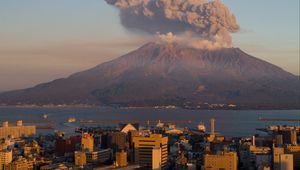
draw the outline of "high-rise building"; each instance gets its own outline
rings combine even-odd
[[[223,153],[215,154],[206,154],[204,157],[204,168],[207,169],[216,169],[233,170],[237,170],[238,162],[237,153],[235,152],[221,152]]]
[[[11,163],[5,166],[5,169],[20,170],[32,170],[33,168],[33,161],[29,160],[27,160],[27,159],[23,157],[19,157],[19,158]]]
[[[76,151],[74,155],[75,159],[74,157],[75,163],[75,165],[78,166],[85,166],[87,161],[86,157],[86,153],[82,151]]]
[[[108,161],[110,161],[112,158],[112,150],[110,149],[102,149],[98,151],[94,151],[92,152],[88,151],[86,152],[86,156],[87,162],[92,163],[102,163]]]
[[[78,149],[80,149],[75,147],[79,147],[78,146],[80,147],[81,137],[79,136],[71,136],[70,138],[66,139],[59,137],[61,138],[56,139],[55,146],[55,150],[56,154],[59,154],[57,155],[62,156],[66,154],[67,153],[72,153]]]
[[[285,149],[285,153],[288,154],[292,154],[293,156],[294,169],[300,169],[300,145],[287,145]]]
[[[18,120],[15,126],[9,126],[9,124],[8,122],[4,122],[2,123],[2,127],[0,127],[0,138],[4,138],[11,137],[15,138],[26,137],[32,136],[36,134],[36,127],[34,126],[25,126],[23,125],[21,120]]]
[[[83,150],[87,150],[91,152],[93,152],[94,148],[94,140],[93,136],[87,133],[85,133],[82,135],[81,142],[81,146]]]
[[[252,166],[256,167],[265,166],[271,166],[273,161],[272,159],[272,155],[271,148],[267,147],[261,147],[250,145],[248,148],[248,153],[247,166]]]
[[[210,121],[211,132],[210,132],[212,135],[215,134],[215,119],[213,118],[211,118]]]
[[[38,143],[38,142],[34,140],[35,141],[30,142],[29,144],[25,144],[24,148],[23,146],[24,152],[23,150],[24,156],[29,156],[33,154],[40,154],[42,152],[42,148],[41,147]]]
[[[284,148],[278,147],[273,147],[273,170],[280,170],[280,155],[283,154],[284,154]]]
[[[283,142],[284,144],[288,144],[297,145],[297,131],[294,129],[290,129],[292,130],[287,130],[279,132],[282,134],[283,138]]]
[[[291,139],[291,144],[293,145],[297,145],[297,131],[296,130],[292,130],[290,131],[291,135],[290,133]]]
[[[212,118],[210,120],[210,133],[206,138],[208,142],[214,142],[212,141],[220,142],[224,141],[225,137],[222,135],[215,133],[215,120],[216,119]]]
[[[143,169],[166,169],[167,167],[168,153],[168,137],[164,137],[160,134],[153,134],[148,137],[133,137],[132,142],[133,142],[134,152],[134,159],[135,163],[140,165]]]
[[[291,154],[281,154],[280,157],[280,170],[292,170],[294,169],[293,160],[293,155]]]
[[[116,155],[116,166],[119,167],[126,167],[128,165],[127,158],[127,152],[123,151],[119,152],[117,152]]]
[[[128,148],[127,136],[126,133],[120,132],[114,132],[110,134],[110,138],[108,139],[111,139],[110,144],[114,151],[127,150]]]
[[[133,139],[134,137],[138,137],[141,136],[139,132],[140,131],[131,131],[129,132],[128,133],[128,142],[129,140],[130,146],[128,147],[132,147],[134,145],[131,145],[132,143],[133,143]]]
[[[2,170],[5,165],[7,165],[12,162],[12,151],[10,150],[11,151],[7,150],[2,150],[4,151],[0,151],[0,170]]]
[[[275,143],[277,147],[279,147],[283,145],[283,136],[281,135],[276,135],[275,138]]]

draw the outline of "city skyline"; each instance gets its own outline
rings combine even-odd
[[[71,2],[67,0],[59,3],[52,1],[47,1],[39,2],[31,0],[25,2],[17,1],[11,2],[1,1],[0,12],[0,36],[2,37],[0,41],[0,75],[2,78],[0,85],[0,91],[30,87],[39,83],[65,77],[75,72],[87,69],[103,62],[111,60],[132,50],[151,40],[150,36],[135,34],[122,27],[120,23],[117,9],[108,5],[103,1],[94,0],[87,3],[77,0]],[[277,1],[268,1],[234,2],[231,0],[224,0],[223,3],[228,6],[237,19],[241,27],[240,32],[233,34],[233,46],[240,48],[252,55],[279,66],[295,75],[299,75],[299,2],[295,0],[287,2]],[[268,4],[268,9],[266,13],[265,8]],[[286,11],[281,13],[277,11]]]

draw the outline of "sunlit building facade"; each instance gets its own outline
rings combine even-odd
[[[223,152],[219,154],[206,154],[204,157],[204,169],[216,169],[233,170],[237,170],[238,164],[238,160],[237,153],[235,152]]]
[[[168,158],[168,137],[164,137],[160,134],[153,134],[149,136],[151,137],[133,137],[134,156],[135,162],[135,163],[140,165],[142,168],[147,169],[166,169]]]
[[[9,126],[9,124],[8,122],[4,122],[2,123],[2,127],[0,127],[0,138],[4,138],[11,137],[15,138],[26,137],[32,136],[36,134],[36,127],[34,126],[25,126],[23,125],[21,120],[16,122],[18,123],[14,126]]]

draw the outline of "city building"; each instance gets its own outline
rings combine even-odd
[[[212,135],[215,134],[215,120],[216,119],[212,118],[210,120],[210,129],[211,127],[210,132]]]
[[[12,151],[10,150],[11,151],[7,150],[3,150],[1,151],[0,152],[0,170],[2,170],[5,165],[7,165],[12,162]]]
[[[283,145],[283,136],[281,135],[276,135],[275,138],[275,143],[277,147],[279,147]]]
[[[33,168],[33,161],[29,160],[27,160],[27,159],[23,157],[19,157],[19,158],[11,163],[5,166],[4,169],[19,170],[32,170]]]
[[[34,126],[24,126],[22,122],[22,120],[18,120],[15,126],[9,126],[9,123],[7,121],[2,123],[2,127],[0,127],[0,138],[6,138],[10,137],[15,138],[27,137],[32,136],[36,134],[36,127]]]
[[[70,138],[66,139],[65,139],[61,137],[60,136],[57,140],[56,138],[55,146],[55,150],[56,154],[59,154],[57,155],[62,156],[66,154],[67,153],[74,153],[72,152],[76,151],[78,144],[80,148],[81,138],[80,136],[71,136]]]
[[[139,128],[139,124],[135,123],[136,124],[127,123],[129,124],[122,124],[118,125],[120,126],[120,131],[127,134],[128,132],[133,131],[137,131]]]
[[[292,154],[293,156],[293,161],[295,170],[296,169],[300,169],[300,145],[287,145],[285,149],[285,153],[288,154]]]
[[[128,145],[129,145],[127,141],[127,137],[126,133],[122,132],[113,132],[111,133],[110,133],[109,137],[110,141],[109,144],[110,142],[110,147],[113,148],[114,151],[126,150],[128,149]]]
[[[278,147],[273,147],[273,170],[280,170],[280,155],[284,154],[284,148]]]
[[[86,153],[81,151],[75,151],[74,155],[75,159],[74,157],[75,163],[75,165],[78,166],[82,167],[86,165],[87,162]]]
[[[288,144],[297,145],[297,131],[293,129],[291,130],[287,130],[281,131],[278,133],[282,134],[283,138],[283,142],[284,144]]]
[[[98,151],[91,151],[93,152],[87,151],[86,154],[86,158],[87,162],[92,163],[103,163],[109,161],[113,160],[112,159],[112,150],[110,149],[102,149]]]
[[[147,169],[166,169],[167,167],[168,155],[168,137],[164,137],[160,134],[153,134],[148,137],[133,137],[134,157],[134,161],[135,163],[140,165],[142,168]]]
[[[35,154],[39,155],[42,151],[42,149],[36,141],[34,141],[30,142],[31,143],[25,145],[23,149],[24,149],[24,156],[28,156],[34,154]]]
[[[215,142],[213,141],[219,142],[223,142],[225,138],[225,137],[219,134],[216,134],[215,131],[215,120],[216,119],[212,118],[210,120],[210,134],[206,137],[208,138],[206,138],[208,142]]]
[[[123,151],[119,152],[117,152],[116,155],[116,166],[119,167],[126,167],[128,165],[127,158],[127,152]]]
[[[249,153],[248,162],[252,163],[247,165],[250,166],[254,166],[256,168],[263,166],[271,166],[273,161],[272,158],[271,148],[267,147],[257,147],[257,146],[252,144],[249,148]]]
[[[5,150],[9,147],[9,143],[10,143],[8,140],[4,139],[3,138],[0,142],[0,150]]]
[[[214,154],[208,154],[204,155],[204,168],[207,169],[216,169],[233,170],[237,170],[238,166],[238,160],[237,153],[235,152],[220,152],[222,153]]]
[[[88,150],[89,152],[93,152],[94,148],[94,140],[93,136],[87,133],[85,133],[82,135],[81,142],[81,146],[83,150]]]
[[[280,170],[292,170],[294,169],[293,160],[293,155],[291,154],[281,154],[280,157]]]
[[[180,152],[176,159],[176,163],[175,168],[178,169],[186,169],[187,167],[188,159],[185,157],[185,153],[184,152]]]

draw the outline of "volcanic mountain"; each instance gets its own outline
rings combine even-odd
[[[184,107],[202,108],[203,105],[218,104],[218,106],[229,105],[236,105],[241,108],[271,108],[275,109],[282,108],[287,108],[292,109],[299,108],[299,77],[287,72],[276,66],[264,61],[251,56],[237,48],[226,48],[214,50],[200,49],[191,48],[174,43],[165,44],[149,43],[140,48],[116,59],[99,65],[91,69],[81,72],[76,73],[66,78],[59,79],[30,88],[21,90],[12,91],[0,94],[0,104],[5,105],[102,105],[127,106],[161,106],[172,105]]]

